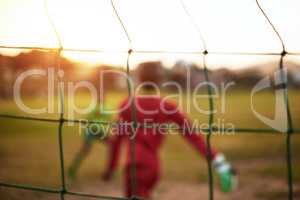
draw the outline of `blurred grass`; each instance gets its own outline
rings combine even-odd
[[[0,125],[0,181],[7,181],[13,183],[25,183],[42,186],[58,187],[60,182],[58,145],[57,136],[58,124],[41,122],[15,120],[0,118]],[[235,163],[242,166],[252,162],[267,161],[266,164],[255,165],[247,171],[252,174],[262,177],[267,177],[271,176],[280,179],[286,180],[285,161],[285,138],[284,134],[244,133],[237,133],[233,135],[218,135],[212,137],[213,146],[226,154]],[[163,177],[171,180],[206,181],[207,176],[206,162],[178,135],[168,136],[161,152],[161,158],[163,162]],[[238,90],[226,95],[225,112],[221,112],[221,99],[216,99],[216,106],[217,110],[215,121],[219,120],[223,123],[233,123],[235,127],[260,128],[268,127],[254,117],[250,107],[250,92]],[[79,181],[86,182],[99,179],[100,174],[104,167],[106,158],[106,149],[104,144],[95,144],[91,154],[83,164],[79,174]],[[64,124],[64,144],[65,166],[69,166],[71,160],[79,148],[82,138],[79,133],[80,127],[77,125],[71,126]],[[269,116],[274,115],[274,93],[270,92],[256,94],[254,101],[257,111]],[[299,90],[290,90],[290,101],[294,127],[300,127],[300,95]],[[294,134],[293,139],[294,176],[296,181],[300,181],[300,164],[299,160],[300,144],[300,135]],[[13,114],[23,114],[11,100],[1,100],[0,113]],[[107,96],[107,100],[112,106],[116,107],[127,93],[112,93]],[[76,105],[83,107],[89,103],[90,97],[87,93],[78,93],[75,98]],[[209,116],[197,112],[192,106],[189,113],[190,118],[206,123]],[[36,100],[26,96],[25,101],[38,108],[46,105],[43,98]],[[203,109],[208,109],[207,99],[200,98],[197,101]],[[49,115],[41,115],[45,117],[58,118],[56,107],[56,113]],[[68,113],[69,106],[66,101],[65,113]],[[75,113],[75,118],[82,118],[86,117]],[[189,101],[183,98],[183,106]],[[117,177],[121,173],[119,169]],[[187,111],[187,108],[182,108]]]

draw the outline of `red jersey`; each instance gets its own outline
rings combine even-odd
[[[134,129],[130,126],[118,128],[118,132],[109,140],[110,148],[110,156],[107,171],[112,171],[116,168],[118,163],[121,145],[122,142],[129,144],[129,140],[130,136],[135,137],[135,159],[136,165],[154,168],[159,171],[159,149],[166,135],[166,129],[159,127],[154,128],[144,127],[143,125],[152,123],[159,124],[167,124],[174,123],[180,127],[182,131],[181,134],[201,155],[206,156],[208,151],[207,150],[203,135],[193,132],[188,128],[186,126],[191,124],[186,115],[180,111],[175,103],[157,96],[138,96],[134,98],[136,118],[137,122],[143,126]],[[127,99],[120,105],[119,121],[125,123],[130,123],[134,121],[132,117],[132,109],[129,100]],[[126,166],[132,165],[132,162],[130,148],[128,148]],[[215,158],[216,152],[212,149],[212,158]]]

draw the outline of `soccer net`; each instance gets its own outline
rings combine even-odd
[[[130,45],[126,51],[121,50],[116,52],[127,53],[126,73],[130,78],[130,71],[131,65],[130,60],[133,53],[158,53],[179,54],[177,53],[200,55],[203,59],[204,74],[206,82],[211,82],[206,59],[208,55],[238,55],[265,56],[270,55],[280,57],[278,67],[281,73],[282,83],[277,89],[283,91],[284,95],[284,106],[286,111],[288,126],[285,135],[287,175],[288,185],[288,199],[293,200],[293,171],[291,149],[292,134],[300,131],[300,130],[293,128],[292,120],[288,97],[288,85],[283,73],[285,56],[290,55],[300,55],[300,53],[287,52],[285,44],[280,34],[265,11],[261,6],[259,1],[256,0],[257,7],[266,20],[266,25],[272,29],[281,45],[281,49],[279,53],[269,52],[265,53],[245,52],[235,52],[209,51],[205,39],[202,35],[201,29],[194,20],[193,17],[186,6],[184,0],[180,0],[180,4],[191,24],[197,31],[199,38],[203,45],[203,51],[186,51],[188,52],[157,50],[153,51],[137,50],[131,45],[134,38],[129,33],[126,26],[123,21],[113,0],[110,1],[115,17],[116,17]],[[57,130],[59,146],[59,152],[60,174],[61,179],[60,184],[60,189],[54,189],[18,184],[13,184],[0,182],[0,187],[14,188],[42,192],[59,194],[61,199],[64,199],[65,195],[71,195],[85,197],[104,199],[129,199],[120,197],[106,196],[69,191],[66,185],[65,176],[64,151],[63,142],[63,126],[65,122],[82,123],[86,124],[91,123],[109,124],[115,122],[86,120],[86,121],[70,119],[64,117],[64,108],[63,89],[60,85],[60,114],[58,119],[54,119],[4,114],[0,114],[0,118],[5,118],[21,120],[41,121],[58,124]],[[198,130],[206,133],[206,139],[208,151],[207,161],[208,165],[208,170],[209,200],[214,199],[214,193],[213,174],[211,160],[211,137],[213,132],[223,128],[213,126],[214,118],[213,109],[214,111],[214,103],[213,92],[210,84],[207,84],[207,93],[209,96],[209,107],[210,111],[208,124],[209,128]],[[52,18],[48,11],[46,1],[46,11],[50,25],[55,33],[59,48],[36,47],[16,46],[0,46],[0,48],[14,49],[39,50],[43,50],[54,51],[56,56],[56,63],[58,70],[60,67],[60,62],[62,51],[95,52],[103,52],[100,50],[88,49],[64,48],[63,42]],[[279,133],[277,130],[264,128],[265,129],[251,128],[234,128],[236,133],[250,132],[254,134],[257,133]],[[132,182],[131,185],[133,193],[136,189],[136,173],[134,164],[131,171]],[[127,84],[129,96],[134,96],[134,88],[129,82]],[[138,124],[136,120],[135,113],[132,112],[133,126],[138,127],[144,126],[142,124]],[[132,158],[135,158],[134,143],[135,141],[134,136],[130,143],[132,151]],[[134,195],[130,199],[141,199]],[[135,105],[131,104],[133,111]],[[60,82],[60,76],[56,80]]]

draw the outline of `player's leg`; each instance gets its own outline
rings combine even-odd
[[[89,133],[87,128],[84,135],[84,139],[82,145],[77,153],[71,163],[71,165],[68,171],[69,178],[74,179],[76,178],[77,172],[80,166],[83,161],[87,156],[90,153],[92,146],[94,138],[94,136],[90,134]]]
[[[147,199],[151,198],[152,192],[155,186],[159,179],[159,172],[156,167],[154,167],[142,165],[143,166],[137,166],[136,169],[136,196]],[[131,171],[130,167],[126,167],[125,172],[125,191],[126,197],[131,197],[132,195],[132,190],[131,192],[132,186],[131,187],[132,182],[131,175]]]
[[[69,169],[68,174],[71,179],[75,179],[76,177],[77,172],[81,164],[86,157],[87,157],[91,150],[93,144],[96,139],[103,140],[105,140],[107,136],[105,133],[106,129],[101,126],[100,128],[98,123],[90,123],[86,128],[84,134],[84,139],[81,147],[77,154],[75,156],[73,160]]]

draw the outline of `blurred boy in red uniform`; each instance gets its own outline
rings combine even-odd
[[[133,195],[144,198],[149,198],[154,187],[160,178],[160,169],[159,150],[166,134],[166,130],[159,127],[153,128],[141,126],[135,129],[130,123],[135,120],[132,116],[132,107],[129,99],[125,99],[120,106],[119,121],[128,125],[120,125],[117,132],[112,136],[108,142],[110,146],[109,157],[109,161],[105,172],[103,176],[104,181],[110,179],[113,173],[117,167],[122,143],[128,144],[127,153],[127,158],[124,173],[125,196],[130,197]],[[152,66],[150,74],[144,65],[144,70],[140,70],[139,77],[141,83],[144,83],[144,88],[148,93],[148,95],[139,95],[134,98],[134,110],[136,114],[137,123],[144,125],[149,123],[160,124],[168,124],[173,123],[177,124],[181,131],[183,138],[187,140],[202,156],[206,157],[208,152],[203,135],[191,131],[191,123],[186,115],[178,109],[176,104],[168,100],[163,99],[156,95],[149,95],[154,88],[151,84],[156,83],[159,76],[158,70]],[[217,153],[215,149],[211,149],[211,156],[213,165],[220,176],[221,185],[221,189],[225,192],[231,191],[234,186],[234,176],[230,165],[222,154]],[[134,164],[136,171],[136,190],[134,195],[131,186],[132,182],[131,169]],[[135,153],[135,159],[131,158],[131,148],[129,144],[132,137],[134,137]]]

